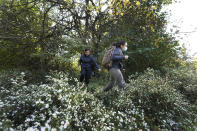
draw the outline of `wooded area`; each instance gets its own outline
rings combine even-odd
[[[73,130],[160,130],[164,129],[169,130],[197,130],[197,108],[196,104],[197,88],[197,61],[188,61],[186,57],[186,49],[180,45],[173,35],[166,31],[167,21],[167,12],[162,11],[163,7],[167,6],[173,2],[172,0],[0,0],[0,111],[0,129],[27,129],[31,127],[36,129],[44,128],[48,129]],[[126,91],[120,92],[116,89],[106,93],[102,93],[101,90],[108,81],[108,72],[104,69],[100,72],[96,72],[89,87],[80,89],[78,80],[80,72],[77,63],[80,56],[86,48],[90,48],[99,65],[107,48],[112,44],[123,40],[128,42],[128,51],[124,53],[129,55],[129,60],[124,62],[124,68],[123,73],[129,87]]]

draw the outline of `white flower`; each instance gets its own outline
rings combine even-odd
[[[61,124],[62,126],[64,123],[64,121],[62,121]]]
[[[45,108],[49,108],[49,104],[46,104]]]
[[[25,73],[23,72],[21,72],[21,75],[25,75]]]
[[[65,127],[66,129],[69,124],[69,121],[67,119],[64,125],[64,129]]]
[[[56,115],[58,114],[54,113],[51,115],[55,118],[58,116]]]

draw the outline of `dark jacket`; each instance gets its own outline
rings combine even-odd
[[[122,52],[121,48],[116,48],[113,53],[112,56],[112,68],[122,69],[123,67],[122,60],[126,59],[125,58],[125,57]]]
[[[81,69],[84,70],[84,69],[89,70],[93,70],[93,69],[95,66],[98,70],[100,68],[96,61],[92,55],[87,56],[84,54],[82,54],[79,60],[78,65],[79,66],[81,66]]]

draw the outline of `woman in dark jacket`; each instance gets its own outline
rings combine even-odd
[[[123,89],[124,88],[126,84],[123,77],[121,70],[123,67],[122,61],[128,59],[128,58],[127,54],[125,57],[122,52],[122,51],[126,51],[127,49],[127,42],[123,41],[115,44],[116,48],[113,53],[112,56],[112,67],[109,68],[110,77],[110,81],[107,85],[103,90],[103,91],[107,91],[113,88],[114,84],[117,82],[118,85],[120,89]]]
[[[94,58],[90,53],[90,49],[85,49],[84,54],[82,54],[79,60],[78,66],[81,66],[80,83],[81,81],[82,83],[85,77],[85,82],[87,86],[89,83],[89,81],[91,77],[93,69],[93,67],[97,67],[95,68],[98,69],[100,72],[101,70],[99,66]]]

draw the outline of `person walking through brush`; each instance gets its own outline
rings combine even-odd
[[[93,72],[93,68],[96,67],[96,70],[97,68],[100,72],[101,70],[99,66],[94,58],[90,53],[90,49],[85,49],[84,54],[82,54],[79,60],[78,65],[80,67],[81,67],[80,82],[84,82],[83,81],[85,77],[85,84],[88,85],[89,83],[90,78],[91,80],[91,76]]]
[[[121,70],[123,67],[122,61],[128,59],[128,55],[123,55],[122,51],[126,51],[127,49],[127,42],[123,41],[118,43],[117,43],[110,47],[106,53],[105,54],[102,61],[102,65],[108,69],[109,71],[110,77],[110,81],[107,85],[103,90],[104,92],[109,90],[112,89],[115,84],[116,82],[121,90],[122,89],[126,86],[126,84],[122,74]]]

